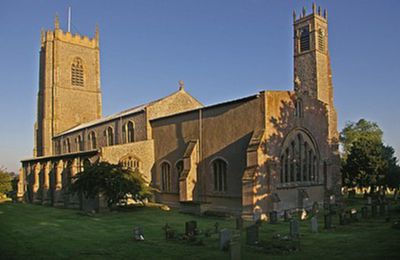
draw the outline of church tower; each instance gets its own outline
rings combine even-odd
[[[312,9],[312,13],[307,15],[304,7],[299,17],[293,11],[294,27],[294,80],[295,90],[298,95],[307,95],[317,99],[326,104],[329,124],[329,141],[336,143],[338,138],[337,127],[337,116],[333,101],[333,93],[332,76],[328,44],[328,14],[326,9],[321,14],[321,8],[313,4]]]
[[[58,17],[56,17],[53,31],[42,31],[41,40],[38,99],[37,116],[37,120],[35,124],[35,142],[34,157],[53,155],[53,147],[52,138],[56,135],[77,125],[100,118],[102,114],[102,107],[100,81],[100,64],[99,35],[98,28],[96,28],[95,37],[90,39],[86,36],[64,32],[60,29]]]

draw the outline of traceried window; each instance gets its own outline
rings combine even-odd
[[[310,35],[309,26],[305,26],[300,29],[300,51],[302,52],[310,50]]]
[[[131,121],[130,121],[124,125],[122,129],[123,144],[124,143],[131,143],[135,141],[135,134],[134,123]]]
[[[214,183],[214,191],[223,192],[227,190],[227,164],[224,160],[220,159],[217,159],[213,161],[212,166],[213,175]]]
[[[280,158],[281,161],[280,164],[281,169],[280,174],[280,183],[302,182],[309,181],[315,182],[319,180],[319,157],[314,143],[309,136],[305,132],[301,131],[297,131],[297,133],[288,137],[285,141]]]
[[[163,162],[161,165],[161,185],[162,191],[169,192],[171,191],[171,167],[169,163],[167,162]]]
[[[122,163],[123,168],[133,170],[131,171],[139,170],[140,172],[141,168],[141,164],[140,160],[132,156],[126,156],[120,160],[121,165]]]
[[[97,144],[96,135],[94,131],[91,131],[88,136],[89,144],[90,149],[95,149],[97,148]]]
[[[71,67],[71,82],[73,86],[77,86],[82,87],[84,86],[84,71],[82,61],[81,59],[77,57],[77,58],[74,59],[72,64]]]
[[[106,137],[106,144],[107,146],[111,146],[114,145],[114,134],[113,129],[112,127],[108,127],[104,132],[104,136]]]

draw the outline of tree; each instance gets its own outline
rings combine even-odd
[[[1,167],[0,168],[0,196],[3,195],[9,195],[12,191],[13,189],[12,182],[14,178],[14,173],[10,172],[8,172],[5,168]]]
[[[355,142],[361,139],[365,139],[375,143],[382,143],[383,132],[375,122],[368,121],[364,119],[360,119],[357,123],[353,122],[347,122],[344,128],[340,134],[340,141],[342,145],[343,151],[342,155],[342,159],[345,160],[350,152],[351,148]]]
[[[112,164],[105,162],[100,162],[89,166],[83,171],[74,176],[70,189],[72,193],[76,193],[87,198],[94,198],[100,194],[104,195],[106,198],[109,209],[110,208],[121,200],[126,198],[129,193],[136,200],[142,201],[152,195],[152,190],[146,183],[141,173],[137,170],[135,171],[125,168],[118,164]]]

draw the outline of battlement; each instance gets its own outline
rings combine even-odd
[[[96,28],[95,35],[92,39],[87,36],[83,36],[77,33],[73,34],[70,32],[65,32],[61,29],[59,27],[59,23],[58,18],[56,15],[55,22],[55,27],[54,31],[50,30],[46,31],[42,30],[41,35],[42,35],[41,39],[41,43],[43,47],[46,41],[52,41],[57,40],[86,47],[93,48],[98,48],[99,46],[99,30],[97,25]]]
[[[300,22],[305,20],[311,17],[316,17],[325,21],[327,21],[328,17],[328,13],[327,9],[324,9],[322,14],[322,10],[320,6],[317,7],[315,3],[313,3],[312,6],[312,11],[311,13],[307,15],[307,12],[305,7],[303,7],[302,11],[298,17],[297,16],[295,10],[293,12],[293,19],[294,23]]]

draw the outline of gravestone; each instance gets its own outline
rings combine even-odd
[[[373,197],[369,196],[367,198],[367,205],[371,205],[372,203],[372,198]]]
[[[255,224],[246,228],[246,243],[250,245],[253,245],[258,243],[259,241],[259,226]]]
[[[289,210],[285,210],[284,213],[284,220],[285,222],[289,221],[292,217]]]
[[[368,207],[365,207],[365,206],[361,208],[361,214],[362,218],[368,218]]]
[[[256,210],[258,211],[255,211],[253,215],[253,219],[255,222],[260,221],[261,221],[261,216],[262,214],[260,210]]]
[[[276,224],[278,221],[278,215],[277,211],[273,211],[269,213],[270,223],[271,224]]]
[[[241,245],[240,236],[238,235],[234,235],[236,236],[233,236],[229,244],[230,258],[230,260],[240,260],[242,259],[241,252]]]
[[[133,237],[135,241],[144,241],[144,238],[143,231],[142,227],[134,227],[133,232]]]
[[[238,216],[240,217],[236,217],[236,229],[238,230],[242,230],[243,226],[243,221],[242,217]]]
[[[316,233],[318,232],[318,221],[316,216],[313,216],[311,219],[311,232]]]
[[[371,213],[372,217],[376,217],[377,213],[377,205],[376,204],[372,204],[371,209]]]
[[[231,240],[232,236],[232,232],[228,229],[222,229],[219,234],[219,244],[220,250],[227,250],[229,248],[229,244]]]
[[[350,218],[352,222],[354,222],[358,221],[358,213],[357,209],[353,208],[352,210],[351,208],[350,214]]]
[[[175,232],[168,224],[167,222],[164,227],[163,228],[163,229],[165,233],[165,239],[167,240],[171,240],[175,238]]]
[[[299,225],[299,221],[295,219],[292,219],[290,222],[290,237],[295,239],[300,237]]]
[[[339,224],[341,225],[345,225],[346,223],[346,219],[345,214],[346,213],[342,212],[340,213],[339,214]]]
[[[185,234],[189,236],[192,236],[197,235],[198,230],[197,229],[197,222],[195,221],[189,221],[185,223]]]
[[[327,229],[331,229],[332,227],[332,215],[330,214],[325,214],[324,217],[324,228]]]

